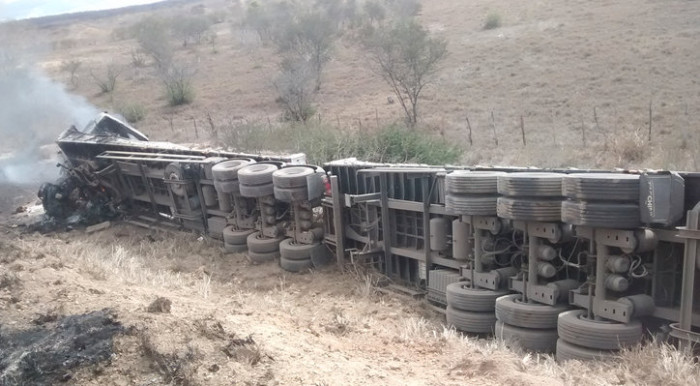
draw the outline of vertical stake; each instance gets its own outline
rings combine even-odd
[[[468,131],[468,138],[470,146],[474,145],[473,144],[472,135],[472,129],[468,116],[466,116],[466,120]]]
[[[491,112],[491,118],[492,128],[494,139],[495,146],[498,147],[498,141],[496,129],[495,119],[493,109]]]
[[[648,142],[651,142],[652,138],[652,100],[650,97],[648,113],[649,113],[648,134]]]

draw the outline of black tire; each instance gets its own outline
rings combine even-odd
[[[496,291],[478,288],[470,288],[468,282],[456,282],[447,285],[446,292],[447,305],[457,310],[479,312],[494,312],[496,299],[509,293],[506,290]]]
[[[563,304],[558,304],[553,306],[537,303],[521,303],[522,294],[512,294],[500,297],[496,300],[495,309],[495,314],[498,320],[510,325],[518,327],[536,329],[552,329],[557,328],[557,322],[559,314],[567,310],[570,306]]]
[[[487,216],[495,216],[497,213],[497,196],[471,196],[447,194],[445,200],[445,206],[449,214],[462,215]]]
[[[639,198],[640,176],[632,174],[614,173],[576,173],[567,175],[563,180],[562,185],[563,193],[565,197],[578,200],[589,201],[609,201],[639,203]]]
[[[298,244],[294,243],[292,238],[289,238],[282,241],[279,246],[281,256],[288,260],[304,260],[311,259],[312,250],[317,247],[320,243],[308,244]]]
[[[488,194],[497,195],[497,185],[498,177],[507,173],[492,171],[472,171],[458,170],[445,175],[445,187],[448,194]]]
[[[268,185],[250,186],[241,184],[239,187],[240,191],[240,195],[244,197],[257,198],[274,195],[274,188],[272,183],[266,184]]]
[[[257,186],[271,184],[273,181],[272,174],[279,169],[278,165],[266,163],[260,163],[258,164],[248,165],[238,171],[238,178],[241,184],[249,186]]]
[[[502,218],[514,220],[550,222],[557,222],[561,221],[561,200],[557,199],[529,199],[517,198],[499,197],[497,201],[497,215]]]
[[[640,210],[639,205],[635,204],[621,203],[602,203],[571,201],[562,201],[561,221],[569,224],[583,226],[623,229],[632,229],[641,226]]]
[[[214,180],[214,186],[216,191],[221,194],[235,194],[239,193],[239,180],[232,180],[224,181]]]
[[[212,175],[214,180],[224,181],[233,180],[237,179],[238,171],[242,168],[254,162],[255,161],[240,159],[232,159],[215,164],[212,168]]]
[[[280,201],[289,203],[295,201],[309,201],[308,189],[306,187],[298,188],[279,188],[275,186],[274,189],[274,193],[275,199]]]
[[[280,267],[286,271],[297,273],[305,272],[313,268],[313,264],[311,259],[301,260],[291,260],[281,257],[280,260]]]
[[[241,253],[245,253],[248,249],[246,244],[230,244],[224,243],[224,248],[227,253],[236,253],[240,254]]]
[[[250,234],[247,238],[246,244],[247,244],[249,251],[257,253],[268,253],[275,252],[279,251],[279,245],[283,238],[266,238],[260,237],[260,231],[255,232]]]
[[[248,251],[246,254],[250,261],[256,264],[259,264],[274,261],[280,257],[280,253],[277,251],[274,252],[260,253]]]
[[[305,166],[292,166],[290,167],[286,167],[278,170],[273,173],[273,180],[275,187],[282,188],[298,188],[307,186],[307,177],[316,173],[316,172],[313,168]]]
[[[518,172],[516,173],[508,173],[498,177],[497,188],[497,192],[503,195],[513,197],[562,197],[562,180],[565,174],[559,173],[533,172]]]
[[[475,312],[458,310],[448,306],[446,310],[446,319],[448,324],[454,326],[457,330],[469,333],[484,334],[489,333],[493,333],[496,318],[493,312]]]
[[[555,351],[558,338],[557,329],[537,329],[523,328],[509,325],[497,320],[495,324],[495,330],[494,334],[496,338],[505,341],[507,345],[519,347],[525,350],[543,353],[552,353]]]
[[[164,178],[167,180],[173,180],[180,181],[184,180],[184,172],[182,168],[179,164],[175,163],[171,163],[166,166],[164,173]],[[186,184],[169,184],[171,190],[175,195],[182,196],[186,196],[191,193],[191,183]]]
[[[233,225],[227,225],[223,230],[223,238],[225,243],[235,245],[247,245],[247,239],[249,235],[256,231],[252,229],[248,229],[238,230],[233,228]]]
[[[626,324],[612,321],[598,321],[585,318],[586,310],[572,310],[560,314],[558,320],[558,329],[560,339],[572,344],[582,347],[593,349],[606,350],[612,350],[631,346],[637,344],[641,341],[643,334],[642,323],[636,320]]]
[[[227,160],[226,158],[222,157],[209,157],[203,160],[203,165],[204,175],[205,179],[212,180],[214,179],[212,169],[214,165]]]
[[[561,339],[559,339],[556,344],[556,360],[559,362],[563,362],[569,360],[578,360],[582,361],[597,360],[603,360],[608,361],[617,357],[617,351],[601,350],[597,350],[581,347],[567,342]]]

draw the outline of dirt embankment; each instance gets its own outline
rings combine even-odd
[[[106,326],[116,333],[108,360],[88,360],[54,374],[71,384],[92,385],[112,384],[249,385],[341,385],[345,384],[416,385],[503,384],[525,385],[594,383],[598,384],[643,383],[685,384],[698,376],[698,367],[668,348],[637,350],[626,355],[621,363],[556,364],[551,357],[514,352],[492,339],[462,336],[443,324],[443,318],[418,301],[395,294],[378,292],[372,275],[342,273],[333,267],[300,275],[287,274],[274,264],[252,265],[241,255],[224,254],[219,243],[190,234],[149,231],[118,223],[110,229],[89,236],[80,231],[52,235],[22,234],[19,228],[0,227],[0,329],[3,338],[19,331],[45,330],[43,337],[62,337],[62,325],[71,318],[88,318],[106,307],[112,310]],[[74,356],[89,356],[90,350],[76,338]]]

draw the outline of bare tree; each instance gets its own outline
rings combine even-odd
[[[314,114],[314,109],[312,105],[312,100],[315,94],[315,88],[314,83],[316,78],[315,65],[311,62],[303,58],[293,57],[284,59],[280,66],[280,73],[273,83],[279,94],[278,101],[285,107],[285,115],[287,119],[291,120],[304,122]]]
[[[324,66],[330,58],[330,54],[333,48],[337,32],[336,25],[331,21],[320,14],[320,13],[315,12],[311,13],[304,13],[288,23],[286,27],[281,29],[275,38],[275,42],[282,53],[288,55],[290,53],[294,56],[307,59],[308,64],[313,65],[313,71],[316,76],[316,89],[320,90],[322,70]]]
[[[375,65],[374,70],[387,82],[398,99],[406,115],[407,122],[412,128],[417,122],[419,96],[437,70],[439,62],[447,55],[447,41],[441,38],[430,37],[425,29],[415,21],[410,20],[401,22],[395,25],[381,28],[367,32],[364,41],[369,56]]]
[[[62,62],[61,67],[62,70],[68,72],[70,75],[70,82],[73,87],[77,87],[78,79],[77,72],[80,67],[82,63],[80,60],[72,59],[74,60],[70,60]]]
[[[96,75],[91,69],[90,73],[95,82],[100,89],[101,93],[105,94],[114,91],[118,77],[120,76],[123,69],[119,66],[113,63],[108,65],[104,76]]]
[[[168,24],[165,20],[154,18],[146,18],[134,25],[134,34],[142,50],[153,59],[157,67],[162,69],[168,67],[172,60],[173,56],[173,49],[172,44],[168,35]]]
[[[386,10],[382,4],[378,1],[373,0],[369,0],[364,3],[363,8],[364,12],[369,20],[370,23],[373,24],[376,22],[377,24],[381,24],[386,17]]]
[[[173,20],[172,26],[173,32],[182,42],[183,47],[185,47],[190,43],[201,43],[211,25],[210,19],[202,15],[196,15],[194,16],[181,16]]]
[[[182,63],[170,62],[167,67],[160,69],[160,78],[164,85],[168,101],[171,106],[181,105],[191,103],[194,98],[194,89],[192,83],[193,78],[197,71],[193,63]]]

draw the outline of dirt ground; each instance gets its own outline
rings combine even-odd
[[[474,385],[607,384],[657,384],[685,384],[699,375],[700,371],[689,359],[666,347],[638,349],[623,356],[622,364],[570,362],[561,367],[549,355],[535,355],[512,351],[489,337],[464,336],[445,326],[443,316],[426,306],[425,302],[394,293],[379,291],[372,276],[358,271],[342,272],[334,266],[299,275],[284,272],[275,264],[251,265],[243,255],[224,254],[219,242],[192,234],[147,230],[118,222],[105,231],[89,235],[80,230],[50,235],[22,233],[23,227],[0,226],[0,335],[35,328],[39,319],[44,329],[60,324],[63,316],[82,315],[105,309],[111,310],[125,331],[115,336],[109,360],[68,369],[59,375],[69,384],[92,385],[142,385],[165,384],[196,385],[330,385],[353,384],[401,385]],[[170,301],[151,306],[161,296]]]

